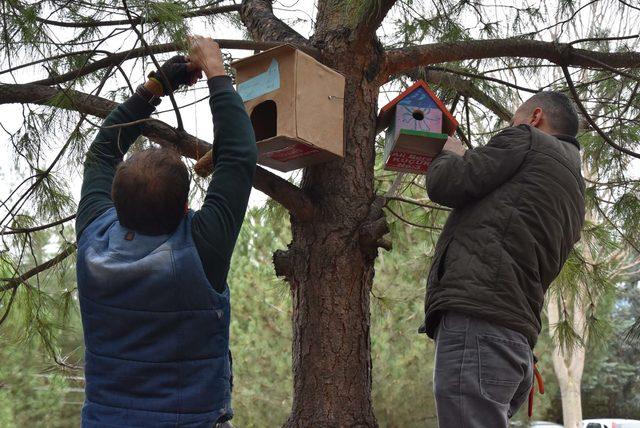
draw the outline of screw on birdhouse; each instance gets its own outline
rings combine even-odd
[[[344,98],[343,97],[339,97],[330,95],[329,94],[328,99],[332,100],[330,99],[335,99],[344,100]]]

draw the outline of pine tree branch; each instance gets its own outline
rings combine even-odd
[[[412,226],[425,229],[441,231],[443,229],[440,227],[436,227],[427,225],[423,225],[410,221],[394,211],[394,210],[387,205],[384,206],[385,210],[386,209],[397,218],[401,221],[411,226]]]
[[[116,53],[89,64],[83,66],[60,75],[32,82],[41,85],[51,85],[63,83],[73,80],[107,67],[121,63],[122,61],[142,57],[149,54],[155,54],[179,51],[185,48],[183,45],[176,43],[165,43],[167,44],[149,45],[149,48],[141,47]],[[255,50],[265,50],[282,45],[282,42],[262,42],[247,40],[239,40],[217,39],[219,46],[224,49]],[[318,55],[316,50],[301,46],[308,54]]]
[[[389,201],[396,201],[406,203],[425,208],[446,211],[452,211],[452,209],[447,207],[441,206],[434,204],[425,203],[418,200],[410,199],[402,197],[396,196],[384,196],[385,201],[384,206],[386,207]]]
[[[477,79],[494,82],[504,86],[512,88],[517,90],[534,94],[540,91],[537,89],[533,89],[518,85],[511,82],[484,74],[473,73],[468,71],[439,66],[428,66],[424,67],[419,67],[404,74],[411,76],[415,73],[427,73],[431,71],[438,71],[455,75],[466,77],[473,79]]]
[[[598,126],[581,101],[567,67],[563,64],[562,70],[569,88],[569,89],[578,108],[588,122],[605,141],[608,144],[615,149],[630,156],[640,159],[640,153],[637,153],[623,147],[616,143]]]
[[[85,113],[81,113],[80,118],[73,130],[61,149],[46,170],[38,173],[35,181],[28,188],[7,211],[6,215],[0,220],[0,224],[4,224],[7,219],[16,215],[18,210],[21,208],[31,195],[49,175],[52,170],[60,160],[66,151],[73,139],[73,135],[80,130],[82,125],[86,118],[87,114]],[[111,73],[112,67],[110,67],[104,74],[96,90],[96,94],[100,93]],[[59,88],[59,90],[66,94],[64,89]],[[86,94],[87,97],[94,95]]]
[[[34,276],[60,263],[76,251],[76,243],[70,245],[56,256],[49,260],[33,268],[19,276],[11,278],[1,278],[0,280],[6,284],[0,285],[0,292],[8,291],[13,289],[24,283],[29,279]]]
[[[43,230],[60,225],[76,218],[76,214],[72,215],[68,216],[59,220],[46,224],[38,226],[27,228],[15,228],[5,231],[0,232],[0,236],[5,235],[9,235],[26,233],[30,233]]]
[[[0,84],[0,104],[17,103],[30,103],[42,105],[51,105],[51,100],[56,101],[53,106],[99,117],[104,119],[118,104],[110,100],[69,89],[64,91],[51,87],[33,84]],[[312,201],[299,187],[261,167],[257,167],[254,182],[254,187],[266,194],[282,205],[294,216],[304,221],[310,218],[314,209]],[[211,144],[156,119],[150,119],[143,124],[143,135],[160,145],[177,147],[184,156],[197,160],[212,148]]]
[[[156,68],[163,87],[167,88],[166,93],[168,96],[173,107],[176,118],[178,129],[183,130],[184,128],[181,115],[171,87],[171,85],[164,71],[152,52],[150,52],[149,55]],[[135,33],[145,49],[149,50],[149,46],[142,33],[137,28],[136,24],[132,22],[131,28]],[[125,12],[129,20],[134,21],[128,7],[126,0],[122,0]]]
[[[2,325],[8,317],[15,299],[17,292],[17,287],[14,287],[12,291],[11,290],[11,295],[9,299],[9,301],[6,305],[2,305],[6,308],[3,315],[1,319],[0,317],[0,325]]]
[[[156,23],[161,21],[156,17],[148,19],[145,17],[138,17],[131,19],[105,21],[93,20],[93,19],[81,22],[64,22],[47,19],[35,16],[35,20],[44,24],[54,26],[70,28],[94,28],[108,26],[131,25],[137,25],[143,23]],[[183,18],[188,18],[208,16],[231,12],[236,12],[240,10],[240,4],[227,5],[201,8],[179,14]]]
[[[453,61],[507,57],[530,58],[545,59],[556,64],[603,69],[602,63],[614,68],[640,68],[640,52],[621,52],[607,53],[575,48],[569,43],[560,43],[514,38],[503,39],[470,40],[435,43],[390,50],[386,53],[386,63],[381,77],[385,79],[390,75],[406,72],[416,67]]]

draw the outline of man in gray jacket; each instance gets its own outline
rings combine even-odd
[[[540,92],[528,100],[517,110],[509,127],[494,136],[486,146],[465,152],[460,141],[449,139],[442,152],[431,164],[427,177],[427,190],[431,200],[453,209],[437,243],[429,276],[425,304],[425,323],[420,330],[436,340],[434,387],[439,426],[450,428],[476,427],[507,428],[508,420],[526,400],[533,383],[533,349],[540,331],[544,294],[563,266],[573,245],[579,240],[584,218],[584,183],[581,173],[580,148],[576,138],[579,122],[574,106],[565,95],[557,92]]]

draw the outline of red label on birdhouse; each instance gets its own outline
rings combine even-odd
[[[390,155],[386,163],[386,168],[392,168],[399,171],[421,174],[424,174],[427,170],[434,158],[426,155],[397,151],[393,151]]]
[[[286,162],[302,157],[310,155],[316,153],[320,152],[320,150],[301,143],[297,143],[297,144],[281,149],[270,152],[266,154],[266,156],[277,161],[282,162]]]

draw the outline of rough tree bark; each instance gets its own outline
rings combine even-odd
[[[387,230],[383,218],[377,233],[364,225],[381,218],[381,204],[374,204],[373,172],[375,127],[378,87],[363,76],[370,54],[362,52],[348,69],[335,63],[333,67],[346,75],[345,108],[345,129],[346,151],[345,160],[310,168],[305,171],[302,189],[313,195],[317,205],[314,218],[308,223],[292,218],[293,240],[288,252],[275,255],[277,273],[284,273],[291,285],[293,300],[293,349],[294,397],[292,413],[286,425],[291,427],[306,426],[376,426],[371,400],[371,376],[369,299],[374,273],[377,235]]]
[[[378,72],[383,62],[383,51],[372,32],[362,32],[330,2],[320,2],[313,45],[322,51],[323,62],[345,76],[344,113],[345,158],[305,169],[301,189],[315,201],[314,217],[307,221],[291,216],[292,240],[288,250],[274,253],[275,273],[285,277],[291,287],[293,306],[293,363],[294,393],[292,411],[285,427],[377,426],[371,399],[370,313],[369,302],[379,238],[388,230],[382,211],[382,202],[374,197],[375,126],[379,85]],[[256,40],[294,40],[300,43],[300,38],[281,25],[265,24],[264,19],[269,20],[270,4],[258,0],[243,3],[254,11],[254,15],[242,14],[245,23]],[[256,10],[261,11],[262,22],[255,22]]]

